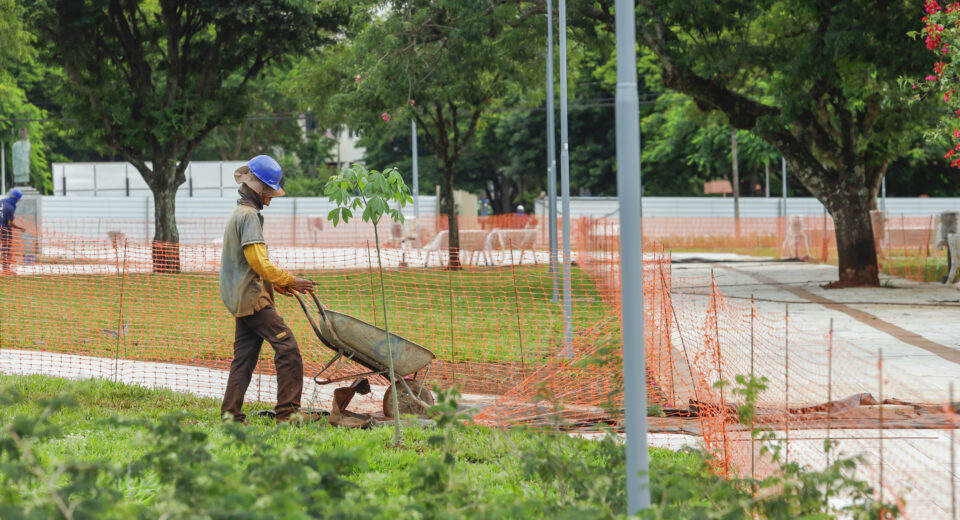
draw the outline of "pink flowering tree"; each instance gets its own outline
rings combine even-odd
[[[960,1],[942,5],[934,0],[928,0],[925,5],[926,14],[922,17],[923,29],[914,35],[922,36],[927,49],[932,53],[931,60],[930,73],[921,79],[911,79],[907,81],[914,93],[914,100],[933,98],[942,103],[942,112],[948,115],[927,136],[936,139],[947,139],[951,144],[951,148],[943,157],[950,161],[951,167],[960,168],[960,97],[957,93],[957,89],[960,84]]]

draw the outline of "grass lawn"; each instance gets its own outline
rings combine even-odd
[[[213,274],[132,274],[124,276],[68,275],[23,277],[13,276],[0,278],[0,348],[23,348],[112,357],[118,353],[122,358],[181,362],[224,361],[231,357],[234,323],[219,299],[217,275]],[[392,270],[386,274],[390,329],[434,351],[443,360],[463,362],[535,362],[548,358],[562,342],[562,304],[552,301],[553,282],[545,266],[525,266],[513,268],[480,268],[454,272],[431,269]],[[378,279],[373,272],[352,270],[300,273],[317,281],[319,298],[333,309],[382,326],[384,321]],[[573,272],[573,302],[575,330],[588,328],[608,312],[590,277],[576,267]],[[278,307],[296,334],[308,362],[329,358],[328,350],[320,346],[294,299],[278,296]],[[119,338],[115,332],[121,322],[130,326]]]
[[[439,478],[446,487],[440,494],[457,493],[461,508],[479,507],[483,504],[534,504],[548,519],[550,507],[594,512],[582,517],[610,517],[624,499],[609,493],[622,487],[623,451],[616,443],[581,440],[565,436],[517,430],[505,432],[472,426],[450,427],[447,445],[430,438],[442,432],[434,428],[406,428],[402,447],[392,447],[392,428],[376,428],[365,431],[333,428],[321,422],[301,427],[275,426],[267,419],[251,418],[249,427],[227,427],[217,421],[218,401],[98,380],[76,382],[38,376],[0,376],[6,406],[0,407],[0,447],[8,446],[11,428],[20,432],[43,429],[25,426],[44,411],[44,402],[64,393],[75,397],[78,405],[50,415],[49,422],[55,429],[30,448],[45,473],[67,462],[114,465],[132,464],[137,471],[102,472],[96,478],[100,492],[117,491],[111,500],[123,502],[148,518],[140,508],[159,508],[171,500],[187,501],[191,493],[204,493],[195,500],[213,503],[216,493],[235,494],[233,508],[261,499],[242,496],[247,491],[268,498],[284,494],[285,471],[298,472],[298,456],[309,467],[311,453],[324,460],[335,458],[338,477],[344,479],[358,510],[339,518],[379,517],[390,518],[420,518],[410,509]],[[695,455],[651,449],[651,467],[658,471],[695,478],[700,461]],[[41,500],[45,495],[36,480],[19,480],[0,475],[0,501]],[[281,488],[257,489],[258,464],[269,465],[276,461],[268,480]],[[309,472],[295,479],[310,479],[316,490],[332,489],[330,482]],[[222,470],[228,482],[221,485],[203,472]],[[161,418],[175,412],[183,413],[175,428]],[[368,504],[377,504],[383,514],[369,514]],[[9,462],[11,452],[0,451],[0,464]],[[54,478],[58,486],[67,486],[71,477]],[[160,465],[137,466],[150,460],[159,455]],[[9,400],[10,388],[16,389],[23,398]],[[247,518],[266,517],[253,512],[254,502]],[[285,505],[293,512],[305,504]],[[295,501],[299,495],[291,490],[286,496]],[[584,491],[583,485],[594,486],[595,491]],[[200,504],[192,512],[202,517]],[[177,478],[169,478],[168,471],[176,472]],[[611,486],[599,490],[603,481]],[[444,454],[453,458],[442,463]],[[439,475],[430,472],[441,467]]]
[[[947,267],[945,258],[940,255],[927,257],[917,254],[915,250],[910,252],[898,251],[887,252],[880,260],[880,272],[894,276],[925,282],[940,282],[947,274]]]

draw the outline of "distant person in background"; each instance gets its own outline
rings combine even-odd
[[[523,229],[535,226],[536,224],[536,218],[532,215],[528,215],[525,210],[525,208],[522,204],[517,206],[514,216],[514,229]]]
[[[9,266],[11,262],[12,252],[13,230],[16,229],[24,232],[24,228],[14,223],[14,216],[17,208],[17,204],[22,197],[22,193],[19,189],[15,188],[9,192],[9,197],[0,200],[0,256],[2,256],[2,272],[10,272]]]
[[[489,199],[484,197],[480,202],[479,212],[479,216],[488,216],[492,214],[492,211]]]

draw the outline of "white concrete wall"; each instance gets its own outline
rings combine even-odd
[[[643,217],[734,217],[733,199],[729,197],[644,197],[642,203]],[[910,215],[919,216],[934,215],[947,211],[960,211],[960,198],[888,198],[886,200],[886,212],[891,215]],[[616,197],[570,197],[571,217],[586,216],[600,217],[617,215],[618,203]],[[776,217],[782,214],[782,201],[778,198],[743,197],[740,201],[740,215],[745,218],[756,217]],[[787,203],[787,215],[802,216],[821,214],[824,210],[823,205],[814,198],[788,198]],[[537,200],[536,214],[546,214],[546,202]]]
[[[52,163],[52,174],[55,197],[142,197],[151,195],[149,188],[135,167],[125,162],[103,162],[101,163]],[[178,197],[190,196],[207,198],[218,197],[234,198],[236,186],[232,173],[246,161],[193,161],[188,166],[186,173],[187,181],[178,190]]]

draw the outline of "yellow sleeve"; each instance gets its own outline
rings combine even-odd
[[[265,244],[261,243],[252,243],[243,247],[243,254],[253,270],[265,280],[276,286],[285,287],[292,285],[294,279],[293,275],[277,266],[268,259]]]

